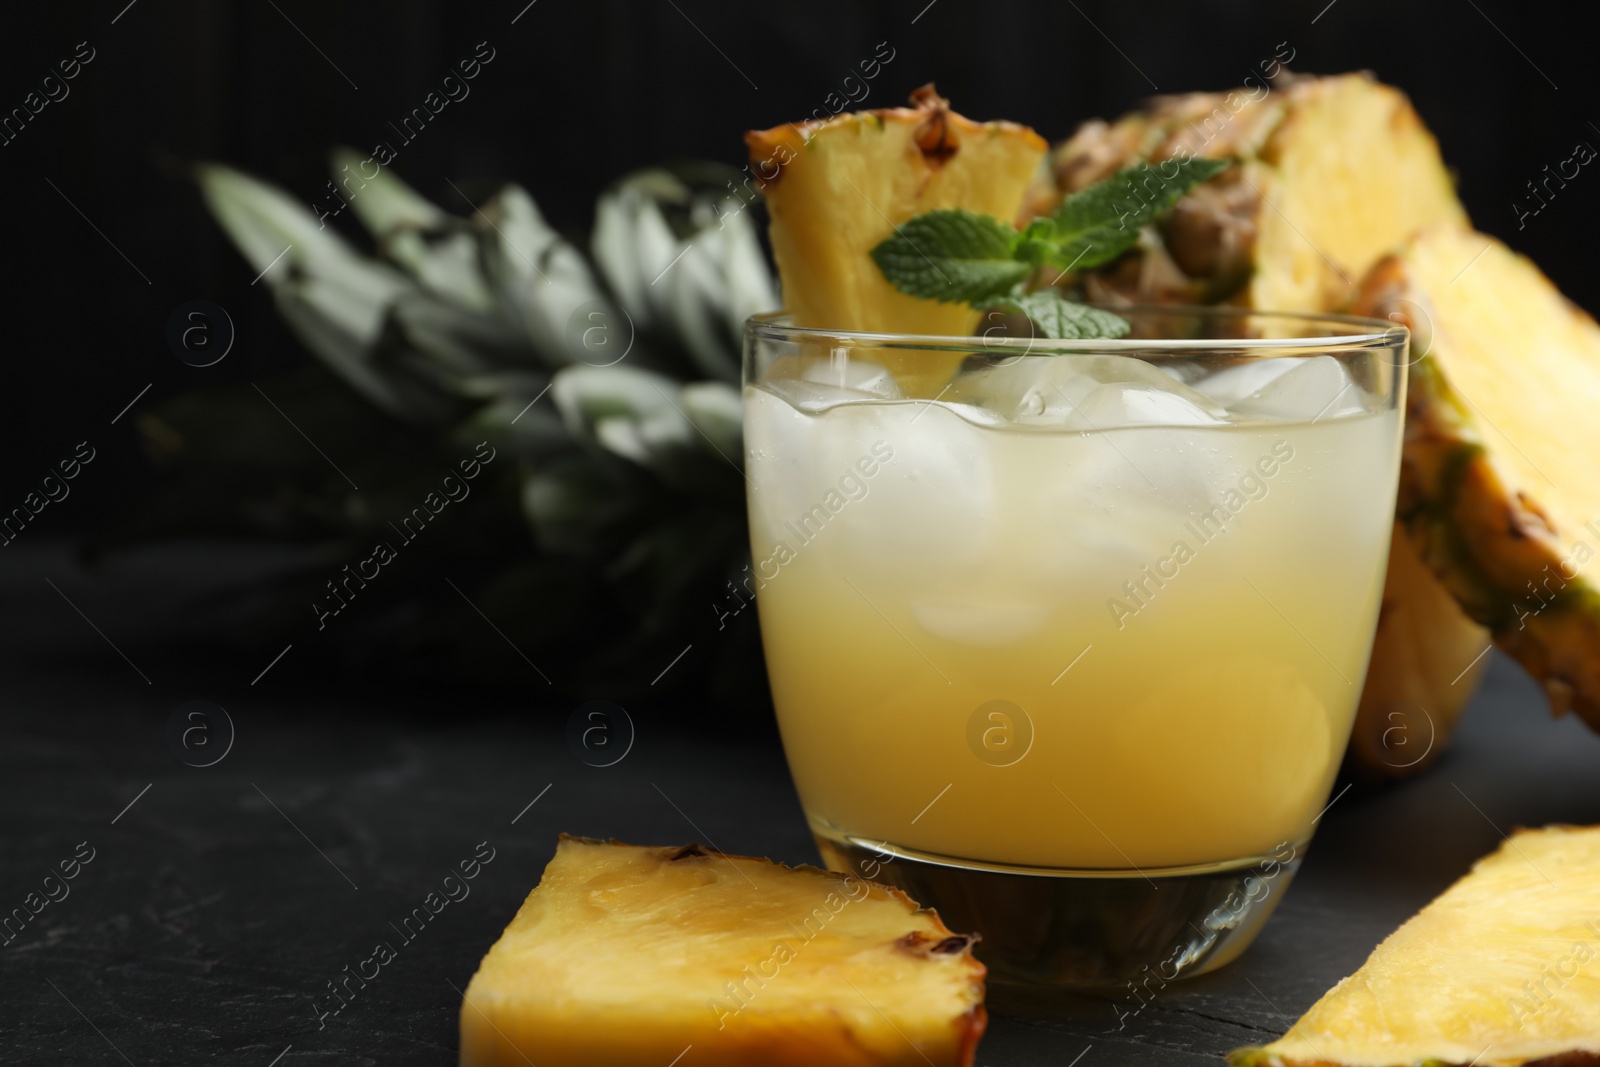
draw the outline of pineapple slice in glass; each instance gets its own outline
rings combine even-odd
[[[912,107],[846,113],[818,121],[786,124],[745,134],[753,173],[764,194],[771,220],[769,231],[785,309],[796,326],[877,333],[961,336],[972,334],[981,314],[965,304],[924,301],[896,290],[883,276],[868,253],[906,220],[930,210],[959,208],[1013,222],[1049,146],[1034,130],[1008,121],[979,123],[955,113],[930,83],[912,94]],[[893,371],[909,396],[932,396],[944,385],[960,360],[937,360],[925,351],[906,358],[887,348],[873,357]]]
[[[970,954],[973,938],[955,934],[900,892],[852,876],[711,851],[700,847],[639,847],[562,835],[554,859],[469,984],[460,1013],[461,1067],[669,1067],[731,1067],[739,1065],[866,1067],[969,1067],[985,1024],[983,966]]]

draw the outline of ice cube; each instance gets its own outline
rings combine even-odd
[[[768,557],[782,542],[791,552],[851,561],[868,573],[925,574],[970,563],[993,551],[996,530],[993,432],[968,423],[947,405],[904,400],[841,404],[810,414],[762,387],[746,388],[745,431],[752,531],[758,560]]]
[[[1089,430],[1102,430],[1120,427],[1143,426],[1200,426],[1221,424],[1222,420],[1169,387],[1155,388],[1127,382],[1116,382],[1099,386],[1086,396],[1067,420],[1067,426]]]
[[[1327,355],[1293,361],[1298,364],[1229,406],[1238,415],[1279,419],[1308,420],[1336,417],[1363,410],[1361,394],[1338,359]]]
[[[936,406],[977,427],[993,429],[1004,429],[1007,421],[1004,416],[986,408],[971,404],[937,401],[933,402],[920,402],[925,406]]]
[[[997,538],[995,432],[970,423],[947,404],[906,402],[844,406],[822,416],[831,456],[827,477],[834,479],[853,471],[863,487],[861,499],[850,505],[847,520],[839,523],[837,545],[852,558],[870,562],[871,569],[925,575],[938,568],[963,565],[992,553]]]
[[[1280,376],[1294,369],[1302,360],[1293,356],[1248,360],[1214,373],[1194,383],[1194,389],[1225,406],[1231,406],[1263,388]]]
[[[1059,540],[1048,541],[1052,557],[1038,561],[1040,572],[1068,584],[1102,588],[1111,571],[1124,578],[1167,554],[1182,535],[1185,521],[1209,509],[1225,469],[1212,442],[1198,441],[1188,428],[1139,426],[1063,437],[1047,478],[1040,479],[1031,506],[1042,528],[1059,531]]]
[[[799,410],[808,413],[816,414],[844,404],[865,402],[876,399],[870,394],[832,385],[793,379],[770,381],[768,388]]]
[[[1152,365],[1164,373],[1183,384],[1192,385],[1199,379],[1205,376],[1205,371],[1203,367],[1195,363],[1182,360],[1163,360]]]
[[[1194,418],[1191,408],[1218,419],[1225,415],[1224,408],[1143,360],[1120,356],[1097,355],[1093,356],[1030,356],[967,372],[957,379],[947,396],[954,401],[978,405],[1022,425],[1087,429],[1079,407],[1104,386],[1136,387],[1152,393],[1165,393],[1184,402],[1189,406],[1172,405],[1168,409],[1181,424],[1189,424]],[[1117,420],[1122,423],[1136,410],[1160,411],[1160,401],[1153,401],[1140,408],[1121,408]],[[1116,406],[1118,391],[1113,391],[1097,402]]]
[[[852,360],[847,357],[847,349],[836,349],[828,362],[818,360],[809,362],[802,373],[802,379],[808,382],[866,394],[881,399],[897,399],[903,397],[904,393],[890,371],[881,365],[862,360]]]
[[[768,379],[768,386],[803,411],[819,412],[841,404],[900,399],[904,394],[891,372],[880,365],[866,361],[848,359],[848,349],[836,349],[828,360],[810,360],[805,363],[798,377],[776,376]]]
[[[828,445],[826,436],[821,430],[821,418],[804,413],[787,400],[759,387],[745,388],[744,418],[745,468],[751,487],[749,503],[753,532],[762,531],[760,539],[774,539],[783,522],[795,516],[817,496],[814,455]],[[760,543],[753,548],[762,559],[772,546]]]

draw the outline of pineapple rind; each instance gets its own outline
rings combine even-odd
[[[1263,1048],[1240,1049],[1229,1057],[1234,1067],[1406,1067],[1430,1062],[1510,1067],[1573,1053],[1600,1057],[1600,828],[1554,826],[1518,832],[1377,947],[1360,970],[1335,985],[1278,1041]]]
[[[693,1046],[684,1062],[711,1067],[737,1064],[970,1065],[984,1022],[982,965],[971,956],[970,943],[897,890],[811,867],[794,868],[698,848],[644,848],[563,836],[553,861],[467,988],[460,1014],[462,1067],[497,1067],[531,1061],[542,1067],[661,1067]]]
[[[1366,281],[1356,310],[1414,321],[1431,336],[1431,352],[1412,367],[1399,510],[1413,544],[1471,617],[1492,629],[1494,641],[1543,684],[1554,711],[1574,710],[1600,730],[1600,540],[1600,484],[1593,479],[1590,451],[1551,431],[1558,426],[1582,434],[1600,394],[1600,326],[1566,301],[1532,264],[1485,235],[1438,227],[1420,232],[1404,248],[1378,265]]]

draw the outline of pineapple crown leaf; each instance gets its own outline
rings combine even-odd
[[[1229,161],[1181,157],[1154,163],[1140,162],[1067,197],[1051,216],[1036,218],[1021,230],[997,218],[959,209],[940,209],[913,216],[869,253],[886,279],[900,291],[921,299],[1003,309],[1027,315],[1043,336],[1066,339],[1118,337],[1128,333],[1129,323],[1113,314],[1069,302],[1054,288],[1028,292],[1024,285],[1040,266],[1062,274],[1106,264],[1134,247],[1142,229],[1169,211],[1190,189],[1228,167]]]
[[[340,144],[329,151],[329,169],[333,181],[349,183],[353,177],[359,186],[345,185],[351,208],[362,225],[376,238],[384,238],[399,228],[430,229],[446,225],[453,217],[420,194],[386,167],[380,167],[375,175],[369,178],[363,174],[363,164],[371,162],[364,153]]]
[[[746,316],[778,302],[750,217],[729,209],[728,170],[708,163],[627,176],[601,198],[593,259],[548,224],[528,191],[509,183],[465,217],[446,211],[384,167],[375,176],[358,152],[336,146],[330,153],[331,171],[374,246],[358,250],[331,221],[337,212],[306,204],[275,185],[221,164],[199,164],[194,176],[216,220],[269,288],[281,316],[306,348],[374,406],[403,423],[445,435],[466,427],[536,463],[582,448],[607,463],[618,457],[672,480],[672,492],[720,490],[739,454],[738,328]],[[575,421],[545,402],[530,408],[561,368],[585,372],[584,396],[590,402],[621,398],[623,411]],[[649,369],[660,381],[635,405],[636,373]]]

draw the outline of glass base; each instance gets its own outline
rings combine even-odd
[[[1285,843],[1273,854],[1228,864],[1137,872],[1077,871],[981,864],[830,833],[813,821],[814,833],[826,867],[901,889],[923,906],[934,908],[953,931],[979,933],[976,955],[989,969],[990,1001],[1037,1009],[1040,987],[1067,987],[1097,992],[1123,992],[1146,998],[1171,981],[1201,974],[1231,962],[1252,942],[1298,869],[1305,842]]]

